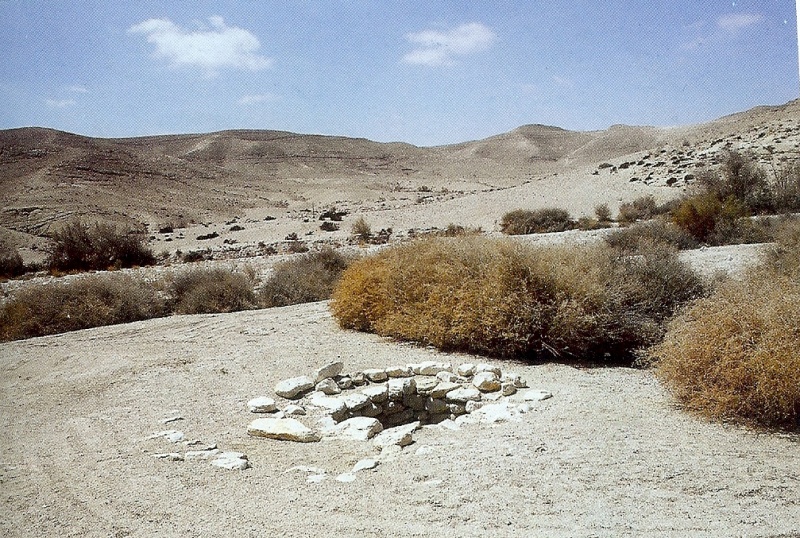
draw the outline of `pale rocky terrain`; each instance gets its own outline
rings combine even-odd
[[[179,316],[0,344],[0,535],[5,536],[523,536],[733,536],[778,537],[800,536],[800,437],[705,421],[681,410],[648,370],[509,362],[437,351],[338,328],[324,303],[220,315]],[[752,150],[769,170],[794,162],[800,142],[800,101],[776,107],[761,107],[702,125],[670,129],[618,126],[599,132],[577,133],[547,126],[526,126],[489,139],[436,148],[262,131],[239,131],[120,140],[97,140],[40,128],[0,131],[0,238],[20,248],[27,261],[41,257],[48,233],[75,216],[148,227],[155,252],[211,248],[215,264],[237,268],[249,265],[265,276],[279,256],[263,254],[266,246],[282,247],[291,232],[306,242],[346,243],[353,220],[363,215],[375,230],[391,227],[395,237],[451,223],[478,227],[496,236],[500,216],[509,209],[562,206],[575,216],[590,215],[599,202],[616,207],[645,193],[667,201],[692,186],[691,174],[716,164],[724,148]],[[424,426],[413,433],[414,443],[382,455],[371,441],[332,439],[303,443],[253,437],[246,429],[257,416],[247,409],[252,398],[271,397],[283,412],[291,402],[276,395],[275,385],[286,378],[307,375],[331,361],[343,361],[347,372],[424,362],[487,363],[523,376],[529,388],[553,394],[503,421]],[[759,259],[763,244],[688,251],[680,255],[710,278],[720,271],[735,276]],[[186,453],[211,448],[246,455],[247,469],[232,471]],[[528,236],[519,240],[543,243],[600,241],[604,231]],[[321,232],[318,213],[333,206],[349,211],[337,232]],[[3,294],[53,278],[5,282]],[[148,276],[187,267],[177,265],[136,270]],[[319,431],[316,414],[293,417]],[[376,458],[377,467],[353,472],[354,464]],[[157,230],[168,223],[187,224],[169,234]],[[213,231],[218,238],[196,239]]]

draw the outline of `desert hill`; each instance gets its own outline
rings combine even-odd
[[[149,228],[151,234],[166,224],[191,225],[218,230],[222,246],[223,223],[238,219],[250,223],[250,233],[227,237],[228,242],[279,241],[289,232],[335,239],[319,231],[314,221],[319,210],[335,205],[353,215],[367,214],[376,227],[392,227],[396,230],[445,225],[449,222],[492,229],[502,212],[515,207],[559,205],[578,215],[590,213],[596,203],[615,205],[647,192],[661,199],[676,196],[692,179],[699,168],[715,165],[724,150],[741,149],[754,152],[767,168],[776,169],[795,159],[800,140],[800,100],[777,106],[759,107],[696,126],[664,128],[615,125],[604,131],[578,132],[542,125],[525,125],[504,134],[448,146],[418,147],[403,143],[381,143],[363,139],[252,130],[115,139],[98,139],[42,128],[23,128],[0,131],[0,232],[19,246],[28,246],[72,217],[105,220]],[[179,248],[196,235],[192,229],[165,247]],[[155,241],[169,239],[153,235]]]

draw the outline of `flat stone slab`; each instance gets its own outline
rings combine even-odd
[[[343,362],[339,361],[335,361],[327,364],[314,372],[314,376],[313,383],[315,384],[326,379],[334,377],[340,375],[343,370],[344,366]]]
[[[395,427],[384,430],[373,438],[373,445],[378,448],[383,449],[390,446],[397,446],[402,447],[411,444],[413,441],[412,433],[420,427],[420,422],[416,421],[409,424]]]
[[[343,421],[325,431],[325,438],[338,438],[365,441],[370,439],[383,430],[383,425],[377,419],[368,417],[354,417]]]
[[[271,398],[263,396],[251,399],[247,403],[248,408],[251,413],[271,413],[277,411],[277,407],[275,401]]]
[[[275,386],[275,393],[279,396],[284,398],[291,399],[301,396],[305,392],[313,388],[315,385],[314,381],[309,376],[301,376],[293,378],[287,379],[280,382]]]
[[[320,434],[309,428],[297,420],[290,418],[261,418],[253,421],[248,425],[247,432],[250,436],[263,437],[271,439],[299,442],[315,442],[321,439]]]

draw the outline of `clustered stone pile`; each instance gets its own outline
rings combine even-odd
[[[456,425],[469,421],[467,416],[490,405],[494,406],[493,413],[485,422],[496,422],[530,409],[525,402],[545,399],[552,396],[545,391],[528,391],[516,400],[522,404],[514,407],[503,400],[516,394],[519,389],[527,388],[527,382],[516,374],[503,372],[499,367],[486,364],[463,364],[454,369],[451,363],[429,361],[420,363],[343,374],[343,362],[333,362],[319,369],[311,376],[300,376],[279,382],[275,387],[275,395],[293,402],[280,411],[273,398],[259,397],[248,402],[249,411],[256,413],[273,413],[275,417],[254,420],[248,427],[249,435],[303,442],[314,442],[326,437],[368,440],[383,432],[374,442],[381,448],[381,438],[403,439],[421,424],[437,424],[450,420]],[[306,415],[308,410],[323,414],[317,429],[309,428],[293,417]]]

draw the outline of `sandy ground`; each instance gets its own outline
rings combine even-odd
[[[324,302],[285,308],[220,315],[173,317],[0,345],[0,417],[0,536],[436,536],[800,536],[800,439],[796,436],[758,433],[738,427],[708,423],[680,411],[648,371],[620,368],[578,369],[568,365],[502,364],[524,375],[532,387],[553,391],[554,398],[541,402],[521,422],[464,426],[459,432],[425,427],[394,461],[383,462],[376,470],[361,472],[351,484],[333,479],[374,450],[368,443],[336,441],[300,444],[247,437],[245,429],[252,416],[244,403],[254,396],[273,394],[271,389],[281,378],[305,374],[329,360],[341,358],[350,370],[428,360],[475,361],[475,357],[445,354],[336,328]],[[156,459],[154,453],[188,449],[148,435],[171,427],[191,438],[248,454],[251,469],[231,472],[200,462],[173,462]],[[304,471],[286,471],[299,464],[324,468],[330,478],[320,483],[307,483]],[[164,426],[161,420],[176,414],[184,419]]]

